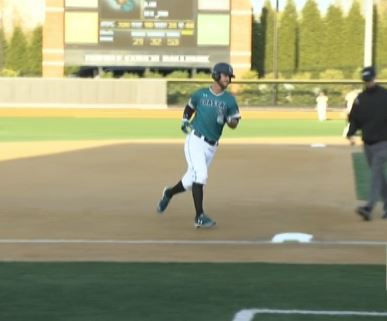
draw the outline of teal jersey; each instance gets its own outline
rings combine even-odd
[[[222,134],[223,128],[226,121],[227,117],[240,118],[239,108],[235,98],[232,94],[226,91],[216,94],[209,88],[202,88],[195,92],[191,97],[188,104],[195,112],[194,117],[191,123],[193,128],[209,139],[211,140],[218,141]]]

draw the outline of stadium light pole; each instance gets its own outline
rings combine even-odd
[[[365,27],[364,48],[364,66],[371,66],[373,62],[372,55],[373,57],[373,12],[374,0],[364,0]]]

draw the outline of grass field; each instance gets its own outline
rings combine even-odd
[[[305,265],[242,263],[217,264],[158,263],[1,263],[0,268],[0,320],[25,321],[37,320],[42,321],[74,320],[79,321],[174,321],[232,321],[235,314],[242,309],[260,308],[316,310],[323,311],[334,310],[387,312],[387,299],[385,285],[385,269],[381,266],[353,266]],[[344,317],[299,316],[257,315],[253,321],[268,320],[277,320],[296,321],[302,320],[335,321],[384,320],[381,318],[348,316]]]
[[[9,117],[0,119],[0,141],[27,141],[60,140],[121,139],[153,139],[182,138],[183,136],[180,130],[180,120],[176,119],[143,119],[121,118],[38,118]],[[224,137],[242,138],[263,137],[307,137],[330,136],[341,136],[344,125],[343,121],[339,120],[334,120],[323,122],[319,122],[315,120],[243,120],[237,130],[233,131],[225,127]]]

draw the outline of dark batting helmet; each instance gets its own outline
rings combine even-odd
[[[212,73],[212,78],[216,81],[218,81],[220,79],[220,75],[223,74],[230,76],[230,78],[235,78],[235,76],[233,73],[233,69],[231,65],[227,63],[217,63],[214,67]]]

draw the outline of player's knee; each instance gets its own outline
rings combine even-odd
[[[206,175],[199,175],[195,178],[194,183],[196,183],[200,184],[205,185],[207,184],[208,176]]]
[[[185,190],[187,191],[192,189],[193,181],[193,180],[189,175],[185,175],[182,179],[182,184]]]
[[[188,182],[190,183],[186,182],[184,183],[183,181],[182,184],[185,190],[188,191],[192,189],[192,186],[193,182]]]
[[[199,184],[206,185],[208,178],[207,172],[203,172],[201,173],[188,171],[183,177],[182,180],[183,187],[187,190],[190,190],[192,187],[193,183],[197,183]]]

